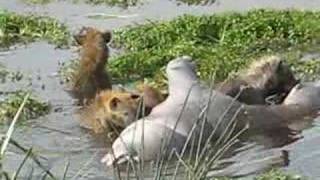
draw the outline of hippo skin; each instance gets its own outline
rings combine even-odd
[[[229,125],[234,116],[236,124],[235,132],[247,127],[251,131],[263,132],[279,128],[286,128],[288,124],[296,118],[294,113],[301,105],[293,103],[295,99],[289,95],[284,104],[271,106],[259,105],[245,105],[229,97],[202,84],[197,78],[195,65],[189,56],[182,56],[170,61],[167,66],[166,70],[168,81],[169,94],[166,100],[154,108],[148,116],[129,125],[114,142],[112,146],[112,151],[104,156],[101,161],[109,166],[115,163],[119,164],[128,160],[129,156],[135,159],[143,158],[145,160],[154,160],[158,158],[163,149],[163,142],[167,142],[166,144],[167,152],[175,151],[179,153],[183,148],[188,136],[191,131],[198,136],[201,130],[200,126],[195,125],[199,121],[201,115],[205,115],[206,119],[203,134],[203,139],[205,139],[214,131],[216,137],[222,135]],[[318,97],[320,89],[314,95]]]

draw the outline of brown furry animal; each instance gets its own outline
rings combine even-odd
[[[115,129],[120,131],[123,129],[136,119],[136,115],[140,102],[141,96],[137,94],[126,92],[106,90],[102,91],[98,94],[90,105],[84,107],[80,112],[80,118],[82,126],[86,128],[91,129],[97,134],[101,133],[105,133],[114,132]]]
[[[81,126],[87,129],[91,129],[95,134],[99,134],[104,133],[110,137],[111,141],[127,126],[137,118],[140,118],[147,115],[151,112],[152,108],[161,103],[164,99],[161,93],[156,89],[150,86],[141,84],[137,86],[139,93],[135,93],[129,92],[123,89],[115,90],[109,90],[101,91],[89,105],[84,107],[80,112]],[[141,101],[143,99],[145,107],[144,112],[139,108],[142,104]]]
[[[136,87],[139,92],[140,92],[143,97],[143,103],[145,108],[144,113],[144,115],[146,115],[150,114],[151,110],[156,106],[165,100],[166,96],[157,89],[149,85],[143,84],[138,84]]]
[[[273,94],[278,94],[284,96],[290,92],[290,90],[299,82],[295,78],[289,66],[285,64],[284,60],[277,56],[265,56],[259,60],[252,63],[246,72],[235,78],[232,78],[224,82],[219,84],[217,89],[221,92],[232,97],[236,97],[239,93],[238,101],[248,104],[266,104],[265,98]],[[283,99],[279,100],[282,102]]]
[[[78,44],[82,47],[81,50],[79,66],[73,76],[71,82],[71,91],[74,96],[81,102],[94,98],[97,92],[101,90],[112,89],[110,77],[105,69],[109,55],[109,50],[107,44],[111,39],[111,33],[108,31],[102,32],[96,29],[89,27],[85,27],[80,30],[80,32],[76,35],[74,37]]]

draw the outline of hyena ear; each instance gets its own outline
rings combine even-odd
[[[103,34],[103,37],[105,41],[105,43],[109,43],[110,42],[112,37],[112,33],[111,32],[107,30],[108,31],[105,31],[101,34]]]
[[[88,27],[84,27],[79,31],[80,32],[74,35],[73,36],[78,45],[82,45],[84,41],[86,35],[88,31]]]
[[[277,60],[276,69],[277,73],[278,72],[282,71],[284,64],[283,60],[281,58],[278,62]]]
[[[120,102],[121,104],[121,100],[117,97],[114,97],[110,100],[109,104],[109,108],[112,110],[116,110],[118,108],[119,104]]]

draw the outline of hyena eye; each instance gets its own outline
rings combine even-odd
[[[130,96],[132,99],[136,99],[140,98],[140,95],[136,94],[131,94],[131,96]]]

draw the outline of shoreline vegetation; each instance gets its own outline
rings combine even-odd
[[[114,31],[114,38],[112,46],[123,50],[122,54],[112,57],[107,68],[117,82],[125,82],[146,79],[152,82],[160,83],[163,88],[165,86],[164,67],[169,60],[177,56],[188,55],[197,60],[199,67],[198,75],[204,80],[208,80],[214,70],[216,81],[221,81],[226,78],[232,73],[240,70],[256,58],[268,54],[279,54],[284,56],[297,74],[307,79],[317,78],[320,71],[320,56],[302,60],[305,54],[311,54],[320,49],[320,12],[289,10],[278,11],[268,10],[256,10],[245,13],[230,13],[200,16],[184,15],[169,21],[150,21],[144,24],[124,28]],[[0,11],[0,48],[7,48],[17,43],[27,43],[42,39],[60,46],[67,46],[71,39],[70,33],[66,26],[51,18],[28,15],[19,15],[10,12]],[[302,177],[289,175],[278,170],[273,170],[255,178],[259,180],[276,179],[295,180]],[[14,107],[10,107],[11,118],[17,111],[25,96],[25,92],[14,98]],[[40,106],[33,111],[40,112],[47,112],[47,106]],[[26,158],[33,157],[32,148],[26,152]],[[28,106],[26,102],[24,109],[34,106],[33,100]],[[5,171],[1,168],[0,177],[4,177]],[[27,120],[34,117],[26,116]],[[56,176],[65,176],[60,174]]]

